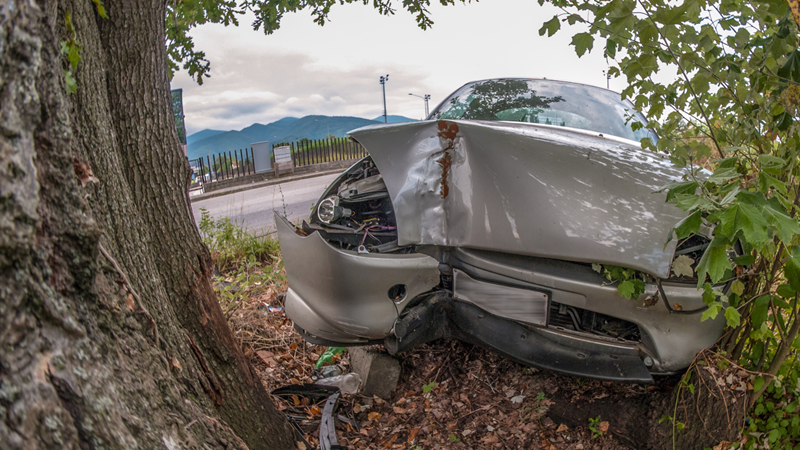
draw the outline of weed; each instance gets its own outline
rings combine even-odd
[[[449,441],[454,442],[460,442],[461,440],[459,437],[458,439],[454,433],[450,433],[449,440]]]
[[[428,384],[424,384],[422,387],[423,393],[427,393],[432,392],[436,385],[436,382],[433,381]]]
[[[267,236],[261,237],[255,236],[247,231],[239,224],[235,223],[226,217],[217,219],[212,218],[208,211],[201,208],[201,217],[199,227],[203,241],[208,247],[219,273],[214,275],[214,285],[220,296],[220,304],[226,314],[236,307],[245,296],[266,289],[270,285],[282,281],[279,244]]]
[[[602,436],[604,432],[601,428],[601,423],[602,421],[601,416],[597,416],[597,418],[589,418],[589,428],[592,433],[592,439]]]

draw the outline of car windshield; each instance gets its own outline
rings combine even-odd
[[[630,124],[637,122],[646,123],[645,118],[635,110],[630,102],[620,100],[620,95],[609,90],[585,85],[556,81],[532,79],[497,79],[469,83],[451,95],[430,116],[435,119],[460,119],[526,122],[583,129],[637,141],[648,137],[656,141],[654,132],[643,128],[634,132]]]

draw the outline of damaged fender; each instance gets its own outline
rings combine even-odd
[[[364,343],[370,340],[381,339],[390,333],[398,314],[397,304],[403,304],[436,286],[439,282],[438,262],[429,256],[420,254],[359,254],[353,251],[340,250],[328,243],[317,233],[306,236],[298,236],[293,225],[275,211],[275,219],[289,285],[285,304],[286,312],[300,328],[307,330],[314,330],[314,334],[323,339],[347,343]],[[342,335],[354,336],[351,341],[344,341]]]

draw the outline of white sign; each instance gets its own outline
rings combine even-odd
[[[278,147],[274,147],[273,151],[274,153],[274,158],[276,163],[292,163],[291,146],[280,146]]]

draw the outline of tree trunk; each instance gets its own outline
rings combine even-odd
[[[189,166],[179,147],[172,117],[164,42],[165,3],[143,0],[104,2],[110,19],[100,18],[90,0],[0,1],[0,347],[0,440],[5,448],[293,448],[290,429],[246,361],[225,322],[209,280],[211,260],[196,231],[187,195]],[[58,50],[65,35],[65,13],[70,13],[81,46],[77,94],[67,96],[62,70],[68,66]],[[72,158],[89,165],[99,181],[80,186]]]

